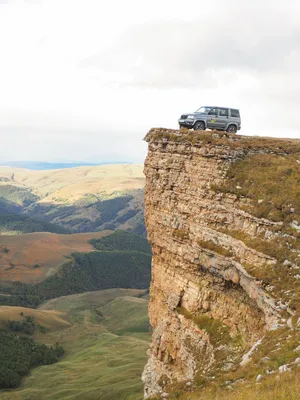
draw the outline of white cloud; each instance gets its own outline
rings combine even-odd
[[[297,0],[290,0],[288,6],[282,1],[257,0],[242,2],[235,0],[207,2],[202,0],[162,1],[112,0],[108,2],[96,0],[38,0],[34,1],[0,0],[0,130],[1,138],[0,159],[69,159],[112,158],[142,160],[146,147],[140,140],[151,126],[177,127],[177,117],[183,112],[193,110],[204,104],[216,104],[240,107],[243,120],[243,133],[252,134],[300,137],[300,129],[297,116],[300,91],[300,6]]]

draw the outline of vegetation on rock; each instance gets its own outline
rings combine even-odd
[[[157,394],[154,398],[219,400],[227,399],[295,399],[299,397],[300,329],[300,140],[248,137],[218,132],[201,132],[158,129],[150,130],[145,139],[150,145],[145,165],[146,183],[146,216],[149,240],[156,249],[153,260],[153,279],[150,291],[150,315],[154,331],[148,362],[143,376],[146,396]]]
[[[239,197],[245,197],[251,199],[251,204],[248,209],[250,213],[260,218],[266,218],[278,222],[282,222],[288,224],[300,217],[300,151],[299,154],[283,155],[279,156],[274,154],[257,154],[250,156],[231,164],[227,174],[225,183],[221,186],[217,187],[218,191],[235,194]],[[295,236],[298,232],[294,229]]]
[[[207,146],[207,148],[217,146],[229,149],[236,150],[240,149],[245,151],[245,153],[249,151],[261,151],[278,154],[296,154],[300,153],[300,145],[299,141],[291,139],[285,139],[251,136],[242,136],[225,132],[211,131],[190,131],[192,130],[183,131],[160,128],[158,129],[154,128],[149,131],[144,140],[151,143],[152,142],[177,143],[183,143],[200,146]]]

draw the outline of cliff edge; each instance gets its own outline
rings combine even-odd
[[[149,147],[144,169],[146,177],[145,202],[145,216],[148,236],[153,252],[149,312],[153,334],[148,361],[144,371],[145,399],[167,397],[176,390],[179,397],[186,392],[200,390],[208,385],[224,385],[228,382],[255,382],[259,374],[276,373],[283,366],[292,371],[300,360],[299,332],[300,324],[300,141],[238,136],[219,132],[185,132],[160,128],[151,130],[145,137]]]

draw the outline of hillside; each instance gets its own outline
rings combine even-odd
[[[31,371],[31,375],[25,378],[20,389],[7,392],[0,392],[0,400],[6,400],[45,399],[58,400],[65,398],[72,400],[78,399],[125,400],[141,400],[143,391],[140,376],[146,360],[146,353],[150,337],[147,313],[147,301],[142,298],[144,292],[132,289],[115,289],[62,297],[45,303],[37,312],[62,313],[72,325],[62,330],[52,330],[45,333],[37,332],[34,338],[40,343],[55,344],[58,340],[65,350],[65,354],[62,360],[52,365],[42,366]]]
[[[146,182],[145,195],[145,217],[148,235],[153,253],[149,308],[149,314],[153,332],[148,361],[143,374],[145,399],[160,399],[163,391],[168,399],[254,399],[282,400],[299,398],[300,334],[300,224],[299,181],[300,140],[250,137],[214,132],[182,132],[174,130],[152,129],[146,137],[149,149],[145,165]]]
[[[6,329],[9,320],[20,321],[23,319],[22,315],[29,316],[33,318],[35,322],[50,331],[58,331],[70,327],[71,323],[69,322],[65,313],[51,309],[52,310],[39,310],[21,307],[0,306],[0,329]]]
[[[69,294],[85,292],[86,291],[115,288],[148,288],[150,280],[151,270],[151,255],[135,251],[121,252],[114,251],[110,252],[74,253],[71,261],[65,264],[59,269],[58,273],[47,278],[40,283],[28,285],[23,284],[14,286],[11,293],[15,296],[37,296],[41,301]]]
[[[0,305],[0,389],[13,389],[22,385],[22,389],[15,392],[0,392],[0,398],[35,398],[61,398],[61,392],[70,389],[70,379],[64,373],[75,375],[78,386],[72,385],[69,395],[80,392],[83,396],[90,395],[95,396],[98,391],[109,400],[114,398],[138,400],[142,392],[140,376],[145,360],[145,354],[149,341],[149,326],[147,312],[147,290],[150,281],[151,257],[151,249],[146,239],[124,231],[105,231],[86,234],[61,235],[44,233],[11,236],[2,236],[3,243],[1,248],[2,264],[7,263],[11,266],[3,269],[1,278]],[[32,309],[47,299],[53,299],[48,303],[44,303],[40,309]],[[42,371],[42,377],[37,372],[37,380],[32,382],[35,371]],[[28,390],[24,389],[23,384],[24,379],[29,382]],[[100,288],[117,288],[101,292],[96,290]],[[111,388],[111,373],[113,373],[114,389]],[[70,293],[80,293],[69,296],[59,297]],[[64,354],[62,364],[56,365]],[[74,253],[74,248],[83,252]],[[30,263],[40,261],[41,265]],[[12,265],[12,261],[19,264]]]
[[[111,233],[110,231],[80,234],[69,234],[67,235],[41,232],[21,235],[12,235],[0,236],[0,281],[10,282],[19,281],[25,283],[37,283],[56,273],[61,265],[70,259],[71,255],[75,250],[78,252],[88,252],[94,250],[93,245],[89,241],[94,238],[100,238]]]
[[[3,278],[0,285],[0,304],[16,306],[35,307],[45,300],[61,296],[88,291],[113,288],[134,288],[145,289],[149,287],[151,272],[151,249],[146,239],[128,232],[117,231],[113,232],[106,231],[97,233],[69,235],[52,235],[44,233],[37,238],[36,234],[27,235],[23,241],[24,235],[7,238],[12,240],[8,242],[5,236],[6,244],[2,249],[2,256],[5,262],[18,261],[25,260],[29,265],[19,264],[16,268],[12,266],[3,269]],[[9,243],[14,243],[16,250],[10,255]],[[77,245],[87,250],[83,252],[73,252]],[[45,264],[31,264],[32,260],[36,260]],[[20,248],[23,252],[19,251],[18,243],[20,243]],[[36,252],[32,253],[35,247]]]
[[[68,233],[70,232],[67,229],[57,224],[47,222],[37,218],[13,213],[11,212],[7,212],[7,208],[1,212],[0,210],[0,237],[3,235],[19,235],[28,233],[39,232],[49,232],[61,234]]]
[[[13,213],[19,213],[60,225],[73,232],[87,232],[108,229],[121,229],[130,230],[140,234],[145,234],[143,215],[143,196],[144,178],[142,165],[126,164],[115,164],[117,165],[86,166],[54,170],[34,171],[16,168],[0,167],[0,213],[2,204]]]

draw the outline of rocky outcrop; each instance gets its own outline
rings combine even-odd
[[[224,137],[217,133],[210,134],[210,140],[203,134],[191,138],[190,134],[160,129],[152,129],[146,137],[149,147],[144,170],[146,177],[145,202],[145,214],[148,238],[152,246],[153,254],[149,312],[153,333],[148,362],[144,370],[145,398],[149,398],[163,390],[166,384],[178,381],[192,381],[200,376],[229,369],[241,360],[242,356],[268,331],[275,328],[280,317],[280,308],[256,278],[246,271],[245,265],[268,266],[276,265],[275,259],[246,245],[229,234],[230,230],[243,232],[250,236],[261,235],[270,236],[278,223],[256,217],[244,211],[242,206],[248,199],[239,199],[235,195],[219,192],[213,188],[222,184],[226,178],[226,173],[231,163],[249,154],[274,151],[266,146],[245,146],[242,137]]]

